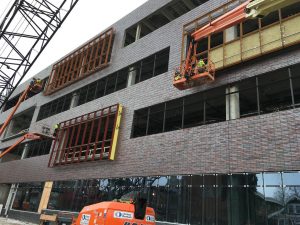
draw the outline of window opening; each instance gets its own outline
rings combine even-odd
[[[264,27],[279,21],[279,11],[275,11],[271,13],[261,19],[261,27]]]
[[[145,80],[149,79],[153,77],[154,63],[155,56],[151,56],[143,60],[142,61],[142,65],[140,78],[140,82],[144,81]]]
[[[250,19],[248,20],[247,20],[242,23],[243,31],[243,35],[245,35],[259,29],[259,24],[258,19]]]
[[[297,14],[300,13],[300,3],[295,3],[295,4],[285,7],[281,9],[281,18],[284,19],[286,18]]]
[[[49,95],[89,75],[97,70],[102,69],[109,65],[110,60],[114,37],[114,31],[111,27],[110,29],[103,33],[88,43],[80,49],[69,55],[53,66],[50,78],[50,81],[47,85],[45,92],[46,95]]]
[[[148,113],[148,108],[144,108],[146,109],[142,109],[135,111],[134,116],[133,122],[132,137],[134,137],[145,136],[146,134],[147,127]]]
[[[165,132],[175,130],[181,129],[182,128],[183,110],[183,98],[175,100],[166,103],[165,120],[164,130]]]
[[[161,104],[157,105],[150,107],[148,123],[148,128],[147,133],[148,135],[157,133],[161,133],[163,130],[164,116],[165,104]]]
[[[222,32],[216,33],[211,35],[210,38],[211,43],[210,46],[212,48],[216,47],[223,44],[223,30]]]
[[[125,30],[125,34],[124,47],[125,47],[133,43],[139,39],[147,35],[172,21],[177,18],[183,15],[191,10],[208,1],[209,0],[204,0],[200,1],[196,0],[175,0],[163,7],[156,11],[151,15],[143,19],[136,24],[132,26]],[[138,33],[139,27],[140,25],[140,36]]]
[[[109,107],[77,117],[59,124],[59,130],[53,145],[49,161],[49,167],[77,162],[82,162],[107,159],[114,161],[115,151],[122,108],[120,105],[114,105]]]
[[[279,111],[290,108],[292,104],[291,92],[288,72],[286,69],[274,71],[270,74],[259,77],[258,82],[259,80],[259,89],[260,105],[260,109],[262,114],[276,111]]]

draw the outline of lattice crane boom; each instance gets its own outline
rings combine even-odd
[[[6,15],[0,26],[0,109],[2,108],[14,90],[24,77],[28,71],[60,27],[76,4],[77,4],[78,0],[57,0],[53,1],[41,0],[16,0]]]

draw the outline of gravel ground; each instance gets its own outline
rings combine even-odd
[[[26,222],[19,221],[11,219],[4,218],[0,218],[0,225],[37,225],[35,224],[34,224]]]

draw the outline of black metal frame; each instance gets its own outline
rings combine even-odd
[[[46,0],[16,0],[6,15],[0,26],[0,109],[2,108],[14,90],[24,77],[33,64],[47,45],[61,25],[74,7],[77,4],[78,0],[62,0],[56,5]]]

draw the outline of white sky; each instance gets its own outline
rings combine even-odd
[[[61,27],[54,36],[45,49],[31,68],[24,79],[21,81],[23,82],[39,72],[71,51],[79,46],[111,25],[147,1],[148,0],[117,0],[113,1],[97,0],[80,0],[67,18]],[[14,0],[0,0],[0,15],[2,14],[6,7],[10,2],[14,2]]]

